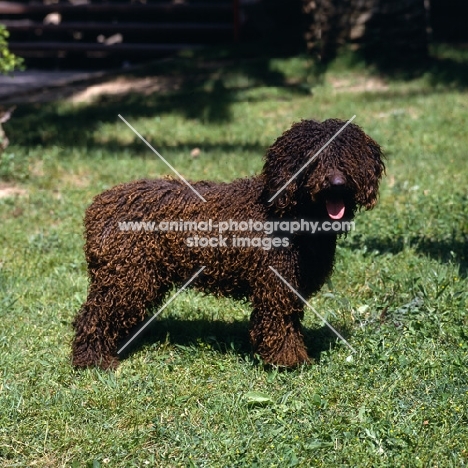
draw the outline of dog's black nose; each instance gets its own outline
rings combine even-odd
[[[340,186],[345,185],[345,179],[342,175],[336,174],[329,178],[330,184],[332,186]]]

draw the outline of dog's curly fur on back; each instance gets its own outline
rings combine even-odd
[[[115,367],[118,363],[117,350],[123,339],[129,336],[132,329],[143,321],[149,307],[160,308],[166,295],[174,285],[183,285],[202,266],[207,267],[190,285],[206,293],[250,300],[252,306],[250,338],[254,351],[267,363],[284,366],[294,366],[308,360],[300,325],[304,305],[294,292],[279,279],[269,267],[275,268],[301,295],[306,297],[319,290],[332,272],[338,232],[320,232],[272,233],[287,238],[287,245],[266,250],[260,247],[188,247],[187,233],[172,231],[159,232],[121,231],[118,222],[139,221],[229,221],[289,221],[302,219],[316,221],[351,220],[358,208],[371,209],[376,203],[380,179],[385,170],[381,148],[355,124],[350,124],[270,202],[272,198],[346,123],[335,118],[322,122],[303,120],[284,133],[267,151],[263,171],[257,176],[236,180],[230,183],[197,182],[192,185],[207,201],[202,201],[183,182],[173,179],[142,180],[117,186],[97,196],[87,210],[85,218],[86,240],[86,257],[90,282],[88,296],[74,322],[73,364],[78,367],[97,365],[103,368]],[[243,237],[258,237],[259,232],[242,232]]]

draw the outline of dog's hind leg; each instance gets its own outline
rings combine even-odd
[[[162,298],[163,294],[159,289],[150,275],[150,271],[140,267],[137,271],[127,271],[125,275],[109,275],[106,267],[93,272],[94,277],[91,282],[87,299],[73,323],[75,334],[72,350],[72,362],[74,366],[79,367],[98,366],[105,369],[117,367],[118,363],[117,348],[120,340],[136,325],[142,322],[146,316],[148,306],[155,303],[157,298]]]

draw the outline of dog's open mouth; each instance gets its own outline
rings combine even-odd
[[[345,205],[342,199],[327,199],[326,202],[326,207],[328,214],[331,219],[338,220],[343,218],[345,211]]]

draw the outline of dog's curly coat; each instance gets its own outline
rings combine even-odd
[[[279,138],[267,151],[263,170],[260,175],[227,183],[202,181],[192,184],[206,200],[205,204],[181,181],[172,179],[142,180],[117,186],[97,196],[87,210],[85,218],[87,259],[90,283],[87,299],[74,322],[73,365],[80,367],[95,365],[106,368],[118,365],[117,350],[120,341],[129,335],[131,329],[144,320],[149,307],[159,307],[173,286],[184,284],[202,265],[207,267],[191,286],[208,293],[250,300],[252,305],[250,336],[254,351],[267,363],[285,366],[293,366],[308,360],[300,325],[303,309],[301,301],[268,267],[273,266],[296,290],[306,297],[319,290],[332,271],[338,233],[324,232],[287,234],[289,245],[268,250],[258,247],[237,247],[199,248],[187,246],[187,233],[171,232],[120,231],[118,222],[133,221],[160,221],[253,220],[263,222],[274,220],[350,220],[358,208],[372,209],[376,202],[379,183],[385,168],[380,147],[356,125],[350,124],[270,203],[270,199],[344,124],[343,120],[332,119],[322,122],[305,120],[295,124]],[[258,237],[259,232],[242,232],[242,236]]]

